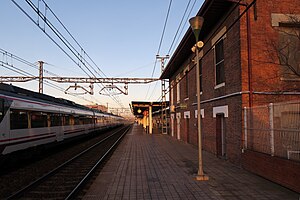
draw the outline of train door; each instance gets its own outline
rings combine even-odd
[[[2,154],[5,148],[5,147],[9,142],[11,136],[10,131],[10,109],[11,101],[8,101],[0,98],[0,155]]]
[[[226,143],[225,126],[225,118],[223,113],[221,114],[217,114],[216,117],[216,146],[217,156],[225,158],[226,156]]]

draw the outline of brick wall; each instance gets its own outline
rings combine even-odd
[[[300,193],[300,186],[299,182],[300,178],[300,163],[276,157],[274,157],[261,153],[246,150],[242,155],[242,167],[254,173],[280,184],[293,190]]]
[[[257,19],[254,18],[254,8],[250,8],[251,34],[252,71],[253,101],[253,106],[262,105],[278,102],[299,99],[300,95],[283,95],[279,93],[284,91],[295,92],[299,91],[300,85],[300,81],[295,81],[291,82],[282,80],[282,72],[280,66],[276,64],[278,60],[274,53],[274,42],[278,42],[278,33],[271,23],[272,20],[271,13],[293,14],[300,14],[300,1],[296,0],[257,0],[256,7]],[[272,157],[258,152],[246,151],[242,156],[242,166],[246,169],[257,174],[294,190],[300,193],[300,186],[299,182],[300,178],[300,164],[289,160],[276,157]],[[249,90],[248,85],[248,62],[246,17],[241,18],[241,51],[242,87],[244,91]],[[249,95],[243,95],[243,106],[248,106]],[[277,92],[277,94],[256,94],[256,92],[269,92],[267,93]],[[253,0],[248,0],[249,4]],[[244,8],[240,8],[241,12]]]
[[[251,46],[252,76],[253,102],[253,106],[266,104],[272,102],[287,101],[297,99],[299,99],[299,95],[282,95],[280,92],[288,91],[289,92],[299,91],[300,85],[300,81],[286,81],[282,80],[282,68],[278,65],[279,61],[276,55],[276,45],[278,45],[278,31],[271,24],[272,20],[271,15],[272,13],[293,14],[300,14],[300,1],[296,0],[264,0],[266,1],[258,0],[255,7],[250,9],[251,39]],[[248,62],[247,35],[246,16],[241,19],[241,55],[242,77],[243,80],[242,87],[244,91],[249,90],[248,85]],[[257,94],[257,92],[277,92],[277,95]],[[256,20],[254,14],[254,8],[256,8]],[[241,13],[245,8],[240,7]],[[248,0],[249,4],[253,0]]]
[[[292,177],[287,177],[288,184],[282,174],[282,177],[274,177],[278,166],[273,163],[277,162],[286,168],[281,171],[293,170],[288,161],[280,159],[274,158],[270,161],[259,154],[243,154],[241,157],[241,150],[243,134],[243,107],[249,106],[249,88],[248,57],[246,14],[232,28],[226,35],[224,42],[225,86],[215,89],[215,77],[214,50],[210,50],[202,59],[202,75],[203,91],[201,98],[201,109],[204,109],[204,117],[202,120],[202,132],[203,148],[208,151],[216,154],[216,118],[213,117],[213,107],[228,105],[228,117],[224,118],[225,123],[226,147],[227,158],[238,165],[242,163],[244,167],[260,175],[264,174],[272,180],[280,183],[289,187],[294,187],[295,183]],[[271,13],[300,13],[300,0],[257,0],[256,7],[257,18],[254,20],[254,8],[250,9],[251,44],[252,80],[253,97],[253,106],[288,100],[299,99],[299,95],[265,94],[257,94],[257,92],[299,91],[300,85],[300,81],[292,82],[283,81],[279,78],[281,72],[279,66],[273,63],[275,59],[269,56],[270,40],[277,40],[277,33],[271,25]],[[181,73],[180,90],[180,104],[177,104],[176,93],[176,85],[173,86],[174,103],[177,108],[175,113],[181,113],[180,135],[181,140],[197,145],[198,141],[197,124],[197,119],[195,118],[196,102],[196,70],[192,61],[194,56],[191,52],[191,54],[169,81],[175,81],[178,73]],[[223,24],[217,24],[211,31],[204,40],[205,45],[203,51],[206,52],[211,48],[211,40],[224,26],[229,27],[238,16],[246,7],[240,6],[240,8],[235,10]],[[187,73],[189,84],[188,98],[186,98],[186,79],[184,78],[183,71],[188,65],[191,70]],[[183,113],[190,110],[190,119],[185,121]],[[177,124],[175,118],[174,123],[174,129],[175,137],[177,137]],[[300,168],[298,164],[292,166]],[[248,0],[249,4],[253,0]],[[179,107],[183,104],[187,106]],[[297,187],[295,190],[300,191]]]

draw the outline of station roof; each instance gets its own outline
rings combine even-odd
[[[204,17],[204,23],[200,35],[199,40],[203,41],[216,26],[219,22],[230,9],[235,2],[234,0],[205,0],[197,15]],[[178,46],[168,63],[160,78],[161,79],[167,79],[171,78],[174,74],[182,65],[185,61],[192,53],[191,49],[196,42],[195,37],[193,33],[191,28],[189,28]]]
[[[154,102],[138,101],[132,101],[131,104],[131,109],[133,114],[137,117],[142,117],[144,112],[145,111],[149,111],[149,106],[152,106],[152,112],[156,112],[160,110],[161,110],[162,106],[162,102]],[[167,106],[169,106],[169,102],[167,100],[166,105]]]

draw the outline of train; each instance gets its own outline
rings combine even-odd
[[[123,117],[93,109],[88,108],[65,99],[57,98],[25,89],[9,84],[0,83],[0,151],[1,155],[5,155],[32,147],[53,143],[57,143],[85,134],[89,134],[93,132],[123,125],[126,121]]]

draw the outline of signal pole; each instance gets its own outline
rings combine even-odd
[[[162,134],[167,134],[167,109],[166,98],[166,83],[165,79],[162,79],[161,81],[162,99],[161,116]],[[169,58],[169,55],[163,56],[156,55],[156,59],[159,59],[161,62],[161,72],[162,74],[165,68],[165,60]]]

